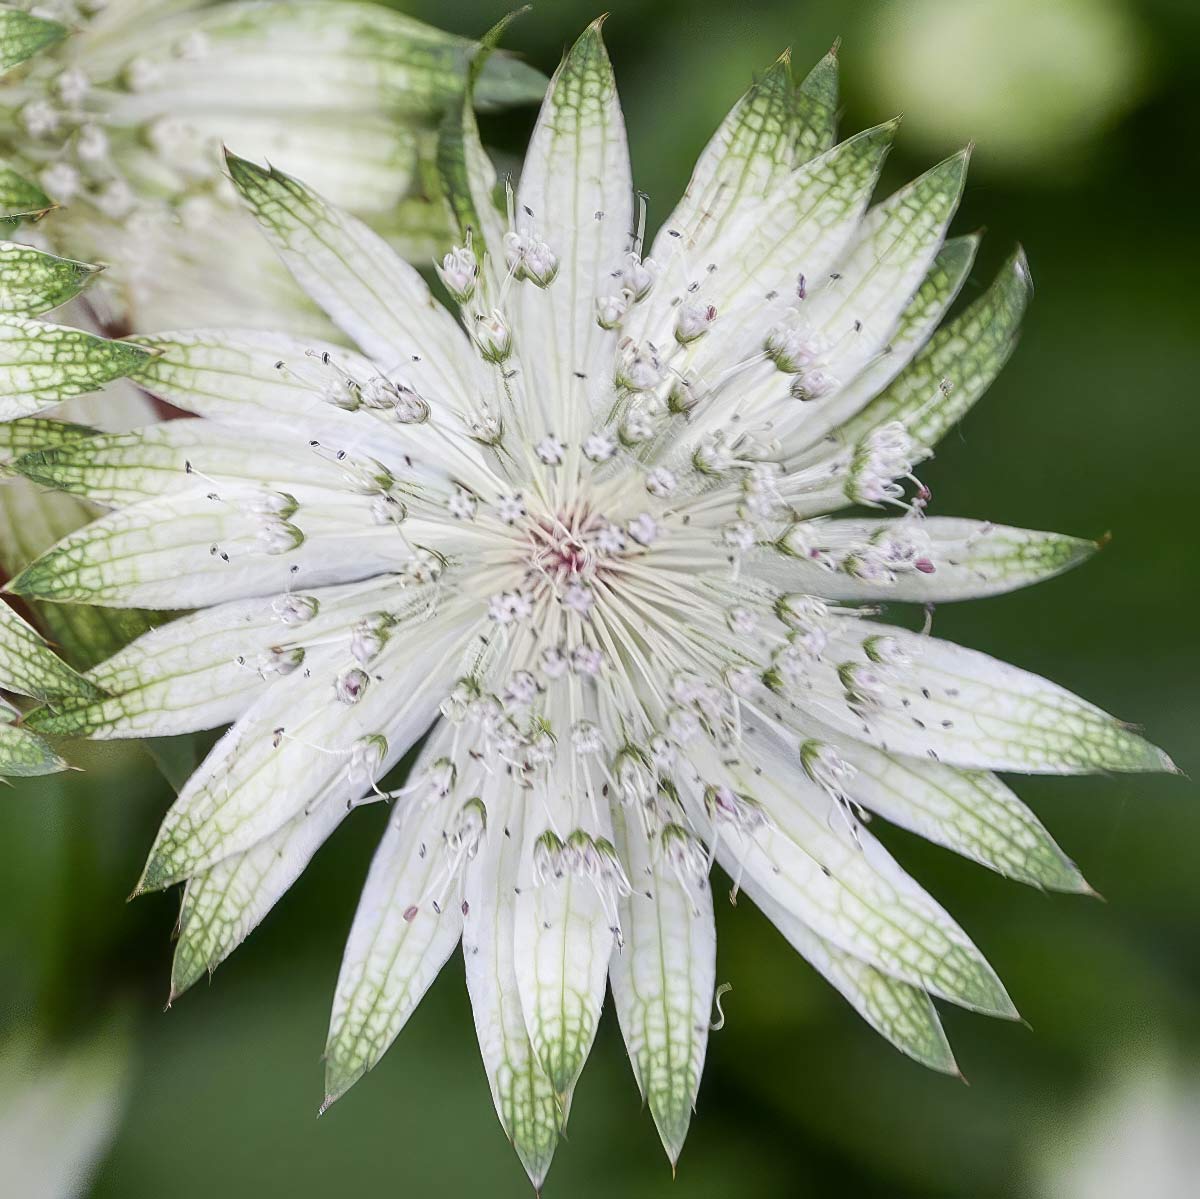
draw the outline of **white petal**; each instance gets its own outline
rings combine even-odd
[[[109,341],[78,329],[9,316],[0,318],[0,419],[6,420],[33,414],[61,400],[95,390],[110,380],[129,374],[146,360],[146,352],[128,343]]]
[[[187,410],[225,424],[274,425],[280,436],[295,438],[298,447],[315,439],[327,452],[344,451],[371,456],[396,470],[427,466],[488,487],[495,477],[484,465],[479,451],[459,433],[456,416],[435,407],[427,423],[402,425],[376,411],[346,412],[323,400],[318,381],[324,376],[334,379],[342,372],[361,382],[379,378],[380,368],[368,359],[342,347],[315,341],[300,341],[287,335],[246,330],[203,330],[138,337],[136,343],[158,353],[135,377],[150,392]],[[392,382],[411,377],[407,369],[385,375]],[[328,353],[331,365],[325,368],[322,358]]]
[[[533,815],[526,823],[515,915],[514,961],[525,1022],[536,1057],[564,1104],[582,1070],[594,1039],[603,1001],[610,957],[613,951],[615,912],[607,910],[593,882],[568,872],[561,877],[535,882],[533,875],[534,844],[544,829]]]
[[[82,425],[44,417],[27,417],[0,423],[0,463],[7,463],[30,453],[54,447],[75,439],[92,435],[94,430]]]
[[[462,932],[461,883],[443,888],[447,826],[457,806],[452,798],[432,805],[413,797],[398,801],[372,863],[351,929],[337,983],[326,1050],[326,1108],[375,1065],[393,1041],[460,940]]]
[[[341,340],[337,330],[302,292],[231,188],[213,194],[188,197],[179,213],[166,206],[140,210],[132,220],[107,218],[93,205],[72,206],[54,213],[55,243],[75,257],[109,264],[88,290],[88,303],[108,326],[138,329],[201,329],[214,325],[250,329],[287,329],[294,335]],[[121,164],[132,181],[142,178],[150,191],[162,187],[163,158],[148,147],[130,146],[121,153]],[[188,166],[215,177],[219,156],[216,148],[202,156],[187,151]],[[167,186],[178,186],[175,172]]]
[[[24,620],[6,603],[0,600],[0,688],[44,700],[58,700],[73,697],[95,697],[96,691],[94,687],[68,667],[45,643],[33,627]]]
[[[833,431],[832,437],[838,444],[855,445],[874,428],[892,421],[900,421],[919,445],[932,449],[948,429],[962,417],[991,384],[1015,348],[1020,322],[1033,290],[1024,253],[1019,250],[1006,263],[989,289],[959,316],[940,329],[909,365],[860,413]]]
[[[924,281],[904,311],[879,355],[835,393],[824,398],[798,425],[795,435],[797,445],[814,445],[862,409],[893,380],[927,341],[959,293],[973,265],[980,240],[979,234],[950,238],[944,243]]]
[[[541,1188],[557,1145],[564,1115],[560,1101],[536,1057],[525,1026],[514,963],[514,935],[519,866],[525,818],[525,795],[515,794],[501,781],[484,793],[488,817],[487,840],[467,870],[464,892],[463,952],[467,982],[480,1049],[497,1113],[536,1190]]]
[[[304,121],[297,112],[282,121],[278,112],[234,111],[216,106],[196,108],[185,115],[169,112],[162,124],[148,132],[157,154],[184,173],[193,170],[197,159],[215,161],[221,144],[247,159],[269,162],[293,177],[302,179],[335,203],[371,218],[392,216],[394,208],[420,184],[419,174],[432,152],[432,135],[427,129],[400,123],[394,118],[358,110],[331,121],[328,112]]]
[[[10,167],[0,168],[0,220],[5,228],[17,228],[24,218],[39,219],[54,207],[54,202],[34,183],[23,177]]]
[[[855,802],[900,826],[973,859],[1006,876],[1041,887],[1070,892],[1087,892],[1087,883],[1030,810],[993,774],[958,770],[933,761],[889,755],[858,742],[839,742],[837,751],[856,771],[844,787]]]
[[[835,519],[812,524],[813,545],[844,546],[888,538],[894,531],[902,541],[911,533],[929,538],[931,573],[916,570],[898,574],[893,581],[864,578],[844,569],[832,570],[814,560],[773,553],[746,561],[749,572],[788,589],[840,600],[888,600],[925,603],[957,601],[1005,593],[1055,576],[1083,562],[1099,548],[1097,542],[1050,532],[1042,532],[952,517],[928,517],[915,524],[901,519]]]
[[[650,256],[663,263],[675,252],[674,244],[680,238],[689,251],[699,251],[714,240],[744,201],[755,202],[780,184],[794,166],[796,121],[789,56],[779,58],[734,106],[697,160],[687,190],[656,236]]]
[[[0,704],[0,778],[38,776],[65,770],[68,765],[41,738],[23,728],[11,723],[15,714],[6,704]]]
[[[259,167],[230,155],[227,162],[235,184],[302,288],[385,372],[402,371],[406,382],[434,404],[453,404],[462,394],[471,394],[481,383],[476,360],[461,329],[447,311],[436,302],[418,273],[362,222],[326,204],[308,188],[280,172]]]
[[[18,575],[34,558],[65,535],[97,516],[95,507],[73,496],[39,487],[22,478],[0,480],[0,570],[12,577]],[[59,651],[80,669],[94,664],[146,630],[148,624],[143,612],[27,601],[41,629]]]
[[[364,738],[383,736],[388,761],[395,761],[430,727],[457,667],[454,650],[460,640],[457,629],[438,637],[431,629],[428,640],[414,648],[405,637],[392,638],[371,666],[371,675],[357,703],[344,704],[335,697],[335,681],[347,662],[354,662],[345,647],[332,646],[312,654],[313,662],[271,689],[226,733],[188,782],[165,817],[137,888],[138,892],[168,886],[258,843],[300,812],[331,796],[350,803],[368,791],[370,785],[355,778],[350,771],[354,746]]]
[[[322,457],[303,438],[277,424],[250,423],[236,432],[213,420],[173,420],[132,432],[75,438],[67,442],[33,450],[15,463],[13,468],[37,484],[71,492],[106,506],[127,506],[149,498],[197,487],[197,479],[231,481],[271,489],[296,488],[297,481],[334,491],[345,487],[345,474],[329,456]]]
[[[357,497],[357,505],[303,507],[284,520],[246,510],[262,489],[226,489],[215,499],[203,487],[148,500],[108,514],[62,540],[8,584],[13,593],[34,598],[107,604],[119,607],[188,608],[239,598],[349,581],[398,568],[413,552],[392,527],[372,524],[369,497]],[[268,547],[261,539],[279,529],[280,544]]]
[[[861,621],[840,628],[821,665],[814,667],[811,678],[827,699],[814,714],[850,735],[887,751],[928,758],[964,768],[1060,774],[1174,769],[1168,757],[1113,717],[1053,683],[975,651],[898,628]],[[854,677],[865,670],[877,673],[870,659],[873,645],[891,644],[912,663],[884,674],[879,703],[854,701]]]
[[[695,260],[681,248],[665,259],[663,276],[645,303],[645,323],[639,332],[631,321],[625,327],[633,337],[660,345],[671,345],[676,305],[688,297],[693,282],[702,284],[694,297],[716,308],[717,317],[709,333],[693,343],[681,367],[703,379],[716,378],[732,363],[761,352],[767,332],[796,304],[799,276],[816,284],[832,269],[861,220],[896,128],[894,121],[856,135],[793,172],[786,181],[756,203],[746,202],[732,217],[726,230]]]
[[[1000,981],[968,937],[943,908],[897,865],[880,843],[863,828],[852,836],[830,798],[797,772],[775,779],[768,770],[760,776],[746,766],[729,767],[728,785],[759,800],[768,820],[740,834],[716,826],[710,835],[727,840],[741,871],[756,878],[766,893],[828,941],[881,970],[967,1008],[1009,1018],[1016,1014]],[[688,796],[689,815],[698,828],[711,825],[698,797]],[[721,779],[723,772],[716,760],[705,764],[706,779]]]
[[[934,1006],[925,990],[890,976],[816,935],[811,928],[773,899],[754,877],[742,876],[742,889],[792,946],[842,994],[866,1022],[903,1053],[926,1066],[945,1073],[957,1073],[957,1066]],[[718,859],[726,871],[736,875],[738,868],[735,856],[728,848],[718,851]]]
[[[836,268],[837,279],[816,287],[801,306],[804,317],[834,345],[828,365],[838,379],[851,379],[881,351],[895,329],[898,320],[932,264],[961,196],[969,154],[964,150],[941,163],[869,211]]]
[[[350,349],[318,341],[300,341],[285,334],[247,330],[212,329],[139,336],[136,343],[157,353],[135,376],[146,389],[186,410],[228,424],[274,425],[282,435],[301,430],[307,440],[315,438],[329,449],[367,453],[394,468],[406,467],[414,454],[437,468],[471,479],[480,479],[482,457],[466,439],[433,432],[433,426],[456,420],[453,415],[435,410],[426,425],[399,425],[379,412],[344,412],[322,399],[318,383],[323,371],[322,357],[328,353],[331,364],[323,373],[333,379],[341,371],[361,381],[379,377],[379,366]],[[398,380],[405,372],[394,372],[387,377]]]
[[[63,701],[30,717],[33,726],[44,732],[101,739],[143,736],[171,736],[213,727],[238,719],[273,685],[304,665],[308,657],[306,643],[320,644],[341,634],[348,646],[352,626],[362,617],[380,610],[395,611],[398,582],[386,577],[373,581],[218,604],[154,628],[87,673],[87,682],[106,693],[105,698],[86,697]],[[290,625],[280,615],[311,610],[316,613],[301,625]]]
[[[447,198],[454,212],[460,241],[465,244],[469,238],[481,271],[486,277],[493,294],[498,294],[507,273],[504,251],[505,222],[495,206],[494,197],[497,181],[496,169],[481,142],[472,102],[472,92],[463,97],[460,120],[445,119],[439,132],[438,149],[438,164]]]
[[[611,956],[610,979],[617,1013],[640,1090],[647,1102],[670,1160],[676,1162],[684,1145],[703,1070],[715,984],[716,938],[709,879],[672,871],[659,844],[652,844],[636,812],[613,809],[615,843],[628,872],[633,892],[619,904],[624,945]]]
[[[301,813],[254,846],[194,875],[186,882],[178,927],[178,937],[172,964],[170,997],[173,1001],[206,973],[210,974],[241,944],[306,868],[313,855],[346,816],[349,809],[334,796]]]
[[[60,421],[75,422],[106,433],[124,432],[155,423],[160,419],[160,411],[151,397],[128,375],[106,384],[100,391],[72,398],[57,406],[46,414]],[[73,322],[87,324],[90,318],[88,310],[75,303],[68,310]]]
[[[772,304],[784,308],[796,303],[797,275],[802,272],[817,285],[836,261],[856,229],[867,204],[897,127],[894,121],[861,132],[795,170],[786,181],[755,204],[746,204],[723,236],[711,247],[710,257],[717,265],[715,288],[710,297],[723,313],[734,306],[763,323]]]
[[[597,354],[614,343],[614,335],[601,329],[596,322],[595,299],[612,291],[610,274],[618,268],[631,239],[633,190],[624,124],[610,62],[596,20],[568,52],[552,80],[527,152],[516,197],[518,233],[527,219],[538,237],[546,241],[558,260],[557,278],[544,290],[531,283],[522,284],[517,296],[521,322],[516,331],[523,364],[533,377],[535,394],[557,398],[568,417],[577,407],[586,415],[579,372],[589,376],[599,365]]]
[[[793,99],[795,110],[795,152],[797,164],[808,161],[831,148],[835,143],[839,110],[838,49],[837,44],[814,66],[796,88]]]
[[[113,119],[136,123],[161,113],[211,112],[214,108],[273,115],[281,126],[323,114],[387,113],[409,125],[415,117],[435,117],[461,93],[473,43],[385,7],[307,0],[302,4],[265,4],[189,13],[183,30],[204,36],[206,52],[192,58],[172,56],[182,28],[177,22],[146,20],[139,10],[117,29],[101,26],[104,35],[83,41],[88,63],[96,73],[116,73],[131,56],[172,58],[156,83],[113,96]],[[489,62],[478,85],[479,101],[485,108],[538,100],[544,81],[538,72],[511,56],[498,54]]]
[[[64,304],[82,291],[100,268],[47,253],[31,246],[0,240],[0,312],[17,316],[30,316],[45,312]]]
[[[370,360],[342,346],[253,329],[203,329],[156,333],[130,339],[130,343],[151,351],[155,356],[141,365],[135,378],[149,391],[186,410],[220,422],[269,424],[275,421],[327,422],[340,429],[349,427],[349,415],[324,403],[318,389],[308,384],[301,374],[312,355],[331,354],[332,361],[354,377],[371,377],[376,368]]]
[[[36,13],[25,12],[19,9],[6,8],[0,12],[0,72],[5,72],[65,38],[69,31],[66,26]]]

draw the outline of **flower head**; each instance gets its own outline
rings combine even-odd
[[[40,233],[61,253],[114,266],[91,297],[106,325],[140,329],[170,324],[203,325],[224,318],[261,326],[281,322],[325,333],[330,327],[297,291],[237,206],[216,166],[221,141],[295,170],[380,227],[406,254],[425,256],[445,237],[444,198],[428,188],[441,111],[463,88],[473,45],[378,4],[356,0],[49,0],[27,1],[0,14],[0,105],[9,131],[0,135],[2,158],[41,195],[29,210],[63,209]],[[545,79],[515,59],[495,54],[478,79],[474,95],[482,109],[536,101]]]
[[[355,805],[379,797],[393,805],[346,948],[327,1046],[327,1103],[375,1065],[460,940],[483,1060],[501,1119],[535,1183],[547,1170],[610,983],[635,1072],[670,1156],[679,1154],[699,1085],[714,993],[715,939],[709,872],[714,860],[874,1027],[906,1053],[941,1071],[955,1067],[930,996],[1003,1017],[1016,1014],[1001,983],[961,927],[894,862],[866,825],[873,812],[1011,876],[1046,888],[1085,891],[1082,876],[993,770],[1052,773],[1163,769],[1168,759],[1117,721],[1053,684],[985,656],[875,619],[883,601],[929,603],[999,593],[1062,571],[1094,548],[1073,538],[928,515],[919,463],[994,378],[1012,347],[1029,286],[1019,253],[972,306],[935,332],[970,267],[975,238],[945,239],[967,162],[959,153],[872,208],[869,204],[894,122],[833,144],[834,62],[829,57],[796,89],[785,57],[739,102],[702,155],[687,192],[651,245],[643,245],[616,89],[597,23],[568,52],[547,97],[506,217],[491,204],[493,175],[468,118],[447,162],[463,235],[443,261],[456,316],[371,232],[286,175],[231,157],[232,179],[297,278],[362,350],[358,354],[280,334],[201,332],[135,339],[158,353],[137,375],[151,390],[203,417],[29,455],[17,465],[29,478],[73,489],[115,510],[64,541],[12,584],[20,595],[197,610],[148,634],[88,676],[106,696],[45,710],[40,728],[111,738],[233,724],[166,816],[138,889],[186,883],[172,989],[178,993],[236,948]],[[386,791],[385,772],[424,736],[407,785]],[[880,516],[828,516],[851,502],[875,505]]]

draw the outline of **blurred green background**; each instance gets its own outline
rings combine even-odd
[[[968,299],[1018,239],[1026,245],[1038,291],[1016,359],[926,471],[937,511],[1094,536],[1112,531],[1112,545],[1086,568],[1028,592],[938,611],[935,631],[1052,677],[1145,729],[1192,774],[1200,770],[1200,646],[1194,613],[1200,578],[1193,508],[1200,432],[1195,130],[1200,124],[1200,7],[1192,0],[942,0],[728,4],[728,0],[613,0],[607,31],[629,123],[636,180],[650,195],[652,221],[664,217],[712,128],[756,72],[788,46],[803,69],[841,36],[846,131],[906,113],[885,183],[895,185],[970,139],[979,144],[957,231],[990,230]],[[699,1108],[675,1183],[639,1099],[612,1014],[607,1013],[547,1188],[559,1196],[1144,1196],[1169,1199],[1198,1194],[1200,1106],[1200,806],[1194,785],[1170,777],[1020,781],[1018,786],[1107,901],[1036,894],[886,828],[883,835],[903,862],[948,905],[997,966],[1030,1028],[944,1012],[968,1085],[924,1072],[879,1041],[747,904],[720,907],[718,980],[731,983],[724,1029],[713,1034]],[[366,807],[340,832],[244,949],[164,1015],[176,895],[124,902],[171,793],[140,748],[92,747],[73,756],[87,771],[18,785],[0,800],[0,1031],[0,1089],[20,1077],[60,1089],[83,1113],[100,1162],[88,1193],[100,1199],[408,1194],[527,1196],[529,1187],[495,1120],[475,1045],[460,963],[453,960],[381,1066],[319,1122],[321,1047],[344,937],[385,811]],[[546,0],[512,28],[506,43],[549,72],[566,42],[595,14],[594,0]],[[507,6],[482,0],[405,0],[397,7],[462,33],[480,34]],[[491,144],[519,153],[534,113],[487,123]],[[0,1153],[16,1148],[10,1122]]]

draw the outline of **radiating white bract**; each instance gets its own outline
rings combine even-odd
[[[114,385],[100,403],[103,426],[118,429],[134,410],[137,417],[123,427],[139,426],[154,417],[150,400],[122,379],[148,356],[146,351],[75,326],[79,310],[54,322],[39,318],[55,309],[80,308],[73,300],[95,279],[99,268],[14,241],[0,240],[0,579],[16,573],[67,532],[97,515],[97,511],[77,497],[47,490],[12,474],[7,467],[14,457],[91,432],[88,427],[68,422],[90,419],[91,392],[106,384]],[[117,640],[104,634],[112,622],[92,610],[48,606],[46,611],[20,613],[0,599],[0,690],[41,700],[96,696],[96,690],[60,660],[27,618],[31,616],[74,660],[81,656],[91,663],[107,656],[134,633]],[[0,700],[0,778],[48,773],[65,767],[65,762],[40,738],[19,724],[19,711]],[[15,228],[41,203],[12,171],[0,167],[0,229]],[[53,409],[60,419],[44,419],[34,415]],[[74,654],[85,643],[98,653]],[[131,624],[127,615],[114,623]]]
[[[338,983],[327,1051],[327,1103],[378,1062],[460,938],[481,1050],[499,1116],[536,1185],[545,1176],[610,984],[637,1078],[672,1159],[682,1147],[703,1066],[716,972],[710,869],[715,859],[861,1014],[902,1051],[939,1070],[956,1069],[930,997],[1000,1016],[1016,1015],[1002,984],[963,930],[866,828],[871,811],[1036,887],[1085,892],[1086,883],[1031,813],[991,771],[1069,773],[1170,768],[1167,758],[1119,722],[1053,684],[964,648],[879,621],[878,602],[954,600],[1002,592],[1059,573],[1094,548],[1076,539],[924,514],[930,497],[914,475],[936,440],[980,396],[1010,353],[1029,289],[1019,253],[969,308],[940,324],[970,266],[975,239],[946,239],[967,163],[959,153],[872,208],[872,194],[894,123],[834,144],[835,64],[829,57],[797,88],[783,58],[736,106],[702,155],[686,194],[649,249],[643,245],[618,98],[597,23],[572,48],[552,83],[506,218],[490,202],[494,180],[469,113],[443,157],[464,236],[438,270],[459,311],[447,310],[374,233],[286,175],[231,157],[232,178],[293,274],[363,353],[284,335],[205,330],[136,339],[158,354],[137,372],[145,387],[202,417],[133,434],[82,439],[25,456],[19,470],[113,509],[25,571],[13,590],[45,599],[196,609],[146,635],[88,675],[103,697],[68,700],[41,712],[39,728],[114,738],[233,724],[168,812],[139,887],[186,883],[174,992],[213,968],[248,934],[355,804],[387,798],[391,817],[365,887]],[[385,795],[380,780],[427,733],[406,785]],[[857,503],[879,515],[826,516]]]
[[[61,209],[37,230],[55,249],[72,257],[112,264],[91,297],[107,327],[134,329],[205,324],[217,319],[269,328],[281,322],[296,330],[327,331],[328,325],[278,265],[218,172],[220,143],[296,172],[374,225],[408,256],[427,256],[448,234],[444,198],[433,187],[438,120],[445,105],[461,93],[473,44],[367,0],[19,0],[0,9],[0,207],[9,200],[31,217],[54,206]],[[485,110],[540,100],[545,81],[538,71],[498,54],[478,81],[477,102]]]

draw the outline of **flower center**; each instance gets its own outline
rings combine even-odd
[[[590,579],[596,573],[601,557],[619,547],[612,535],[612,525],[604,518],[584,507],[535,518],[528,526],[528,561],[532,572],[557,584],[573,579]]]

